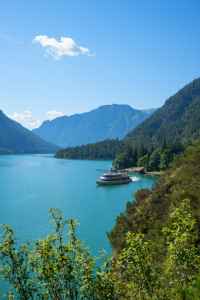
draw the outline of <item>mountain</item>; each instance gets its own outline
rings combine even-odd
[[[153,114],[157,109],[158,108],[155,108],[151,109],[139,110],[145,114],[147,114],[149,116]]]
[[[139,110],[135,110],[128,105],[120,105],[115,104],[111,105],[105,105],[86,113],[67,116],[59,117],[51,121],[44,121],[42,125],[38,128],[32,131],[42,138],[48,141],[63,147],[74,146],[86,144],[104,140],[117,138],[121,139],[136,126],[148,117],[152,113],[151,109],[146,111],[145,113]]]
[[[0,154],[23,153],[55,153],[60,147],[46,141],[39,137],[34,133],[25,128],[20,124],[9,118],[4,114],[2,110],[0,110]]]
[[[64,149],[56,153],[56,157],[67,158],[82,158],[87,159],[91,158],[100,159],[110,159],[117,154],[120,148],[126,149],[129,144],[133,146],[138,146],[141,140],[145,146],[149,147],[152,142],[155,148],[160,146],[164,137],[165,137],[168,143],[174,143],[178,141],[185,143],[193,139],[198,139],[200,136],[200,77],[184,87],[173,96],[168,99],[162,107],[158,109],[150,116],[137,126],[121,140],[105,140],[99,143],[89,144],[85,146],[73,148]]]
[[[187,85],[180,90],[173,96],[168,99],[163,106],[155,111],[154,114],[140,124],[129,133],[125,137],[124,141],[126,144],[131,143],[132,145],[137,144],[141,141],[146,145],[148,145],[153,142],[155,146],[159,146],[161,143],[164,136],[168,142],[174,142],[178,140],[184,142],[186,142],[191,139],[195,139],[199,137],[200,123],[200,77],[191,83]]]

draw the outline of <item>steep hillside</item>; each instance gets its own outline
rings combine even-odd
[[[116,154],[121,146],[125,150],[128,145],[137,146],[142,142],[145,147],[149,147],[153,143],[155,148],[160,146],[164,137],[168,143],[174,143],[178,141],[184,144],[191,140],[200,138],[200,77],[183,88],[173,96],[168,99],[162,107],[158,109],[150,116],[137,126],[121,140],[111,141],[106,140],[96,144],[90,144],[80,147],[64,149],[57,153],[56,157],[69,158],[82,158],[86,159],[91,158],[101,159],[106,158],[110,158],[108,151]],[[108,147],[112,146],[112,148]]]
[[[63,147],[74,146],[86,144],[104,140],[117,138],[121,139],[136,126],[148,117],[155,109],[143,112],[134,109],[127,105],[118,105],[115,104],[111,105],[102,106],[89,112],[81,114],[77,114],[70,116],[65,116],[57,118],[51,121],[46,121],[38,128],[32,131],[42,138],[48,141]]]
[[[2,110],[0,110],[0,154],[23,153],[55,153],[59,148],[59,147],[48,142],[42,139],[32,132],[25,128],[20,124],[10,119],[4,114]]]
[[[200,178],[200,141],[197,142],[194,142],[193,146],[187,147],[185,151],[180,155],[175,156],[170,168],[159,178],[158,183],[153,185],[152,189],[143,189],[136,191],[133,195],[134,198],[132,202],[127,202],[126,211],[116,218],[116,224],[108,235],[112,246],[117,252],[121,252],[125,244],[126,234],[128,231],[145,234],[151,239],[156,239],[158,240],[153,242],[158,243],[160,230],[163,225],[168,219],[171,212],[177,207],[179,207],[183,200],[187,198],[190,202],[194,215],[197,219],[198,224],[198,228],[200,228],[200,217],[199,213],[200,205],[200,190],[199,186]]]
[[[160,108],[152,115],[127,134],[124,140],[125,144],[131,143],[132,145],[137,144],[142,140],[145,145],[149,145],[152,141],[155,146],[159,146],[161,143],[164,136],[168,142],[174,142],[177,140],[184,142],[188,141],[190,139],[195,139],[199,137],[200,121],[200,77],[191,83],[187,85],[166,101],[164,105]]]

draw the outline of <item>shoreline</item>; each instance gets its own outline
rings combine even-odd
[[[142,173],[138,172],[133,171],[135,170],[129,169],[128,168],[124,170],[129,172],[128,173],[134,174],[132,173],[139,174],[143,174],[155,176],[160,176],[164,173],[162,172],[142,172],[144,173],[140,172]]]

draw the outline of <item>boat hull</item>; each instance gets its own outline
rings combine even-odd
[[[120,180],[112,180],[114,181],[108,180],[96,180],[97,185],[116,185],[128,183],[132,181],[132,179],[128,178],[130,179]]]

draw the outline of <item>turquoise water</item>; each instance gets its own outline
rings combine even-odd
[[[54,159],[52,155],[41,155],[26,155],[0,156],[0,223],[8,223],[12,227],[19,242],[23,242],[23,237],[29,237],[30,240],[44,237],[51,232],[52,226],[49,222],[49,218],[47,214],[47,207],[51,206],[63,210],[66,219],[72,217],[79,220],[80,225],[78,228],[78,236],[85,241],[85,245],[89,246],[92,255],[98,256],[98,251],[103,248],[111,255],[111,249],[108,239],[106,235],[106,231],[110,231],[114,225],[116,217],[125,210],[127,201],[132,201],[131,193],[138,189],[151,187],[158,177],[136,174],[138,175],[132,175],[133,181],[127,184],[114,186],[96,186],[95,180],[103,173],[109,170],[112,161],[92,161],[70,160]],[[0,297],[5,293],[6,287],[5,283],[0,282]]]

